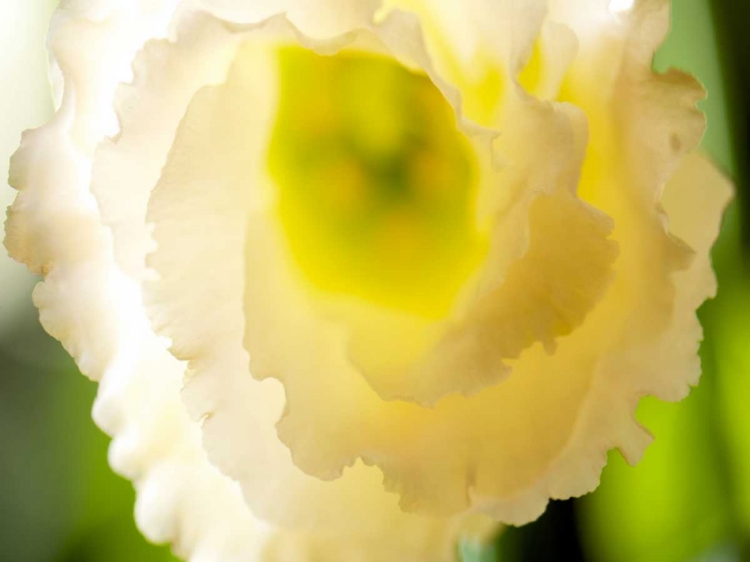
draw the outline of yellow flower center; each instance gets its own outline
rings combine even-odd
[[[378,305],[431,317],[441,317],[449,310],[457,292],[482,259],[487,245],[475,229],[474,218],[477,178],[475,157],[467,139],[456,127],[454,112],[427,76],[413,73],[388,58],[353,52],[324,57],[302,48],[287,48],[279,52],[280,94],[278,114],[269,149],[269,169],[279,191],[278,214],[292,257],[305,279],[319,290],[356,297]]]

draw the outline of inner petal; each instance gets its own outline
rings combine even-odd
[[[269,169],[278,191],[277,217],[298,273],[308,286],[324,293],[359,298],[369,303],[430,318],[445,317],[462,285],[479,265],[486,252],[486,242],[478,232],[474,222],[477,175],[476,158],[468,140],[457,129],[454,111],[428,77],[410,71],[389,58],[348,50],[333,56],[323,56],[299,47],[280,49],[278,56],[280,83],[279,109],[268,152]]]

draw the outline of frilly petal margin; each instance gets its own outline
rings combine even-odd
[[[136,514],[139,527],[152,541],[171,542],[176,553],[194,562],[267,560],[290,562],[310,560],[316,552],[324,551],[328,560],[388,561],[403,556],[416,560],[452,560],[455,540],[466,530],[462,524],[439,521],[414,524],[407,536],[392,520],[364,544],[362,536],[286,531],[259,521],[246,507],[238,485],[211,466],[201,445],[201,426],[186,415],[180,397],[185,366],[167,351],[168,342],[154,334],[144,311],[141,289],[143,238],[135,239],[139,251],[113,247],[112,232],[104,225],[97,202],[89,191],[96,146],[117,127],[112,103],[118,84],[131,78],[130,63],[146,40],[168,35],[167,24],[178,2],[148,2],[148,11],[141,12],[140,4],[114,1],[63,2],[49,32],[54,75],[62,78],[58,97],[59,109],[53,120],[42,128],[26,133],[12,163],[11,182],[20,192],[7,218],[5,243],[11,255],[45,278],[33,295],[46,331],[61,341],[85,374],[101,384],[93,412],[97,423],[113,437],[109,460],[116,470],[134,481],[138,494]],[[97,192],[111,220],[117,206],[104,195],[103,182],[114,179],[101,170],[97,175]],[[142,184],[154,170],[150,168],[135,178],[128,194],[152,188]],[[166,112],[160,125],[176,127],[177,114]],[[161,56],[165,49],[153,44],[144,56]],[[138,204],[126,210],[131,220],[138,220]],[[134,115],[121,105],[123,125]],[[176,104],[185,92],[172,92]],[[158,135],[152,137],[156,145],[165,140]],[[480,521],[478,534],[488,530]],[[103,154],[112,148],[106,143]]]

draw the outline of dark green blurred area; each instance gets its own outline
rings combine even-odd
[[[106,462],[109,440],[92,422],[90,413],[96,386],[78,373],[72,361],[56,342],[41,332],[36,316],[31,309],[27,316],[9,332],[5,332],[0,343],[0,442],[3,448],[0,469],[0,560],[11,562],[127,562],[172,560],[168,548],[157,548],[147,544],[135,528],[133,517],[134,493],[130,483],[112,473]]]
[[[641,404],[637,417],[657,438],[637,468],[628,467],[617,452],[612,452],[598,492],[579,500],[553,503],[540,520],[523,528],[505,530],[493,548],[478,552],[466,545],[463,555],[467,562],[540,562],[556,560],[599,562],[730,562],[750,560],[750,276],[746,263],[750,240],[748,205],[750,190],[750,153],[748,149],[750,84],[750,3],[741,0],[674,0],[674,29],[655,62],[658,69],[674,66],[691,71],[703,81],[711,95],[702,105],[710,122],[703,146],[737,183],[737,200],[728,214],[722,235],[713,256],[720,283],[719,296],[701,309],[706,335],[702,350],[704,373],[701,384],[685,402],[675,405],[648,400]],[[108,440],[95,426],[89,417],[96,386],[80,375],[61,347],[42,332],[30,300],[11,328],[0,332],[0,560],[12,562],[152,562],[173,560],[167,547],[150,546],[136,530],[133,517],[134,494],[130,483],[113,474],[106,463]]]

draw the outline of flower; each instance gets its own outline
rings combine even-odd
[[[33,295],[43,324],[100,386],[93,417],[113,437],[111,463],[138,487],[137,520],[148,538],[169,542],[189,560],[451,560],[458,538],[484,538],[500,523],[522,524],[539,516],[548,500],[584,494],[596,486],[609,449],[615,447],[635,463],[651,439],[632,414],[640,396],[680,400],[699,378],[697,307],[716,290],[708,254],[731,191],[725,179],[696,151],[705,123],[695,104],[704,94],[696,80],[680,72],[653,73],[650,59],[668,29],[669,1],[645,0],[613,11],[604,0],[443,1],[307,0],[158,0],[144,2],[64,1],[49,31],[58,112],[46,126],[26,134],[12,162],[11,181],[20,191],[6,224],[9,253],[46,278]]]

